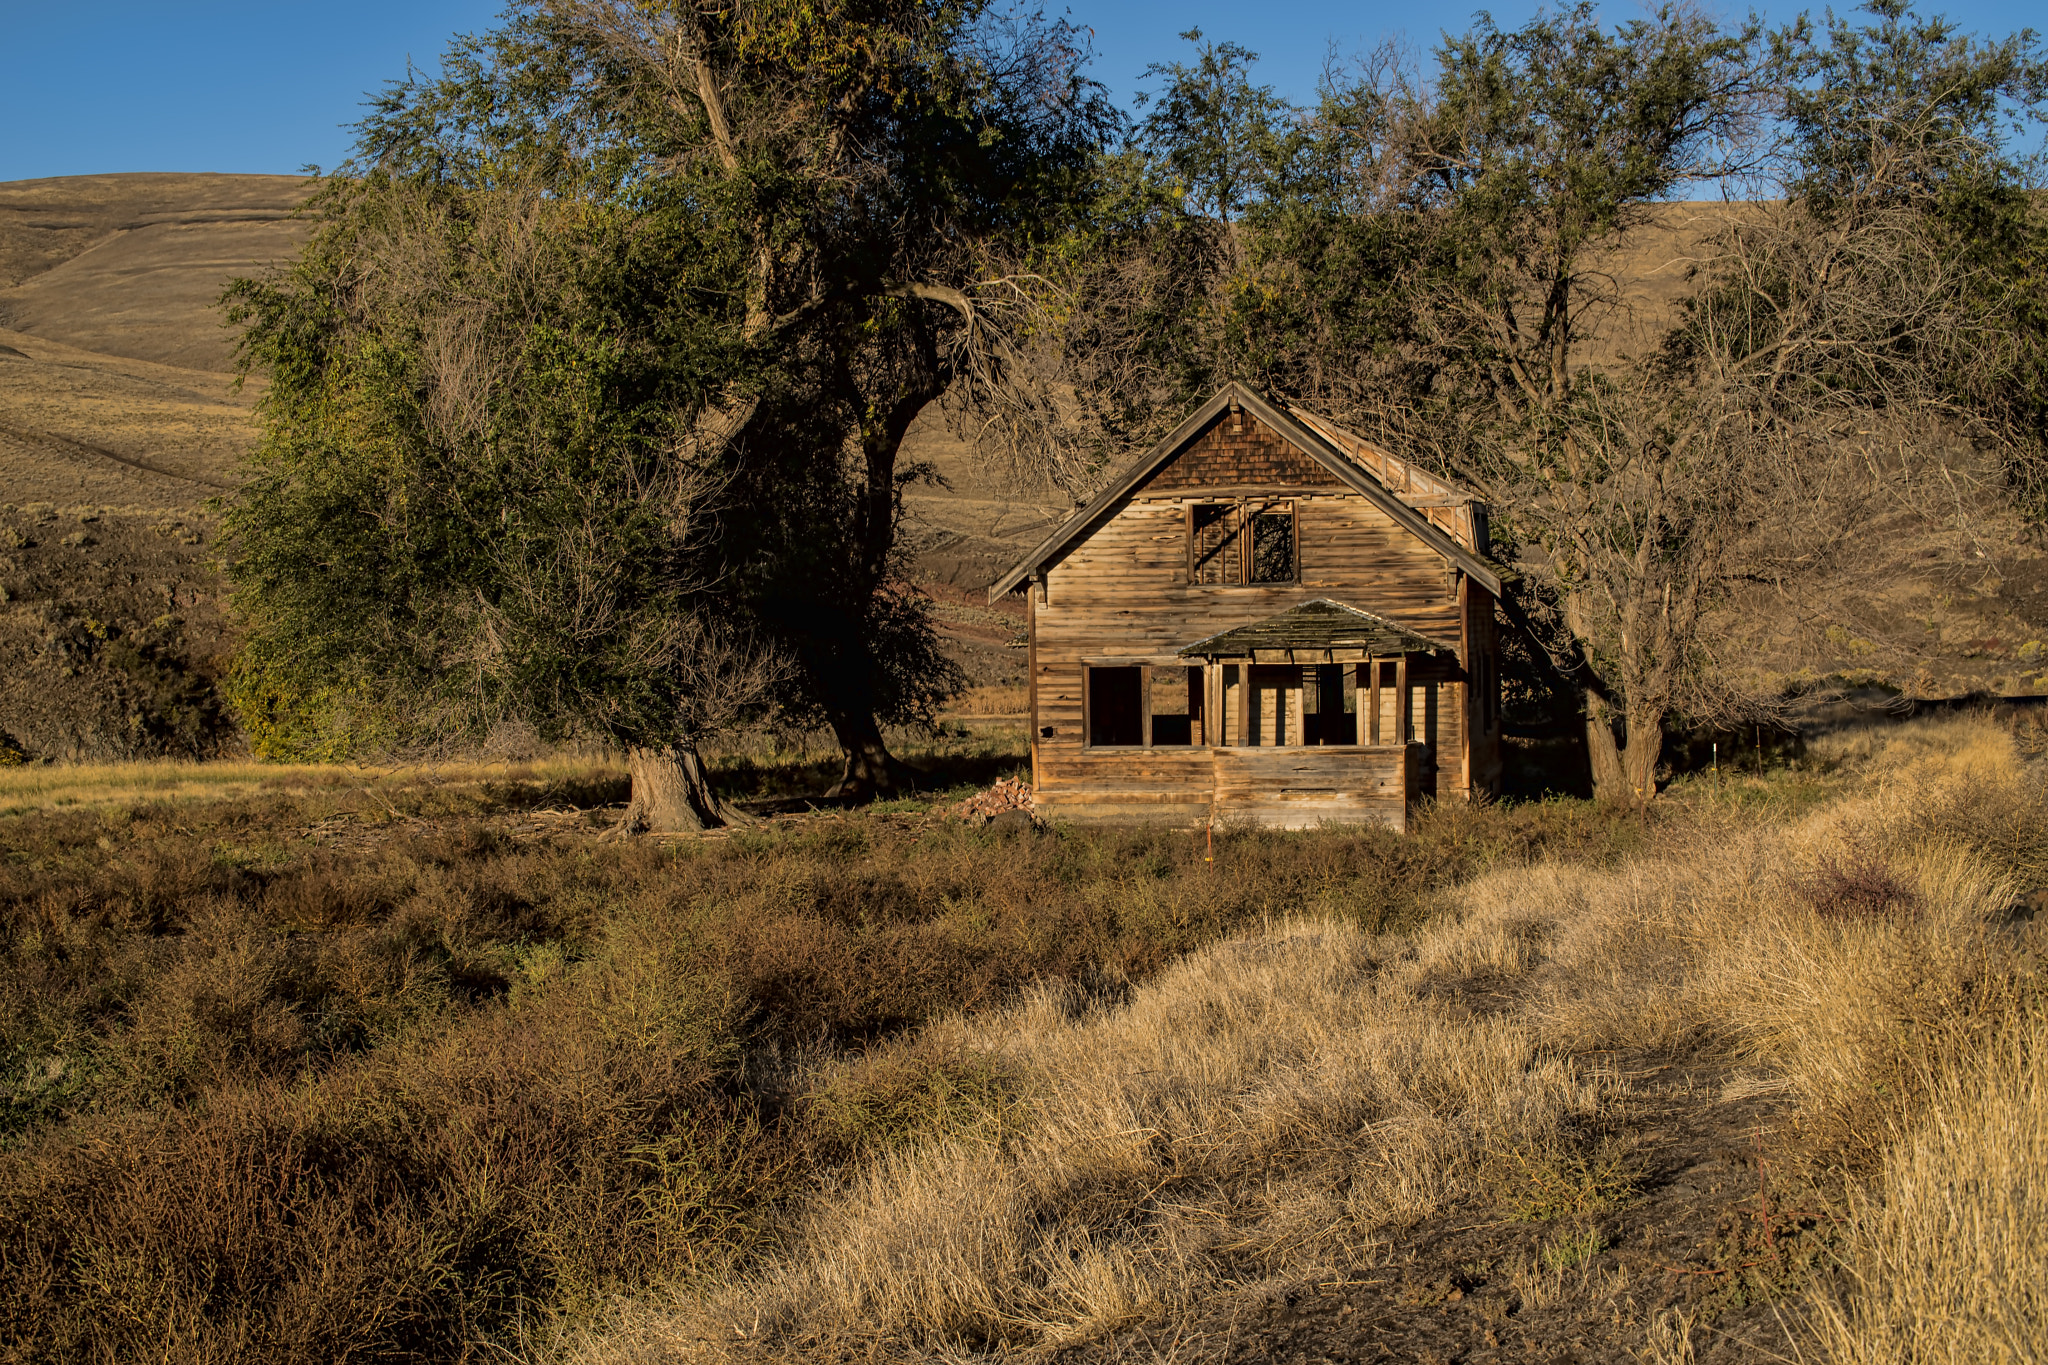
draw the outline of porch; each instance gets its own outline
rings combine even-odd
[[[1423,794],[1430,759],[1423,744],[1215,747],[1097,748],[1040,757],[1036,796],[1039,812],[1051,818],[1090,822],[1165,821],[1182,824],[1241,822],[1281,828],[1309,828],[1325,822],[1376,824],[1405,833],[1410,813]]]
[[[1035,757],[1036,800],[1045,813],[1077,819],[1243,820],[1293,829],[1330,821],[1384,824],[1405,831],[1409,812],[1422,795],[1436,791],[1439,729],[1456,664],[1454,651],[1385,619],[1327,599],[1314,599],[1274,617],[1207,637],[1165,656],[1083,658],[1082,747],[1046,746]]]

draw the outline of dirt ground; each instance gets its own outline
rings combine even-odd
[[[236,747],[215,687],[228,643],[221,582],[208,554],[209,521],[173,510],[32,503],[0,507],[0,680],[0,748],[17,755],[64,760],[97,760],[171,755],[210,756]]]

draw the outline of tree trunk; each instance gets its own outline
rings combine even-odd
[[[1602,801],[1624,801],[1639,805],[1646,804],[1656,796],[1655,773],[1662,751],[1662,709],[1646,706],[1628,708],[1628,741],[1625,748],[1616,742],[1612,725],[1613,713],[1607,702],[1589,695],[1586,724],[1595,798]]]
[[[826,794],[829,799],[837,799],[849,805],[864,804],[880,797],[900,794],[911,785],[916,772],[890,754],[871,712],[833,712],[830,719],[837,739],[846,757],[842,778]]]
[[[1614,736],[1611,709],[1599,696],[1588,695],[1586,725],[1588,748],[1595,800],[1618,801],[1628,799],[1630,785],[1621,751]]]
[[[1638,805],[1645,805],[1657,796],[1656,771],[1661,756],[1663,708],[1632,704],[1628,709],[1628,745],[1623,755],[1624,773],[1628,791]]]
[[[628,754],[631,783],[630,804],[618,828],[621,833],[647,832],[662,833],[698,832],[737,821],[736,814],[715,795],[707,780],[700,756],[692,745],[659,748],[630,748]]]

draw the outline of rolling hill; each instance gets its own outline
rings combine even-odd
[[[297,177],[138,173],[0,183],[0,522],[0,677],[47,685],[5,688],[0,727],[33,752],[85,756],[149,751],[143,737],[162,729],[127,680],[105,673],[103,651],[58,642],[94,628],[137,639],[162,615],[182,622],[156,649],[165,666],[209,676],[226,639],[217,574],[208,562],[209,500],[233,488],[240,460],[253,444],[260,381],[234,382],[232,339],[214,303],[227,282],[288,258],[304,230],[292,214],[311,186]],[[1726,620],[1729,657],[1770,680],[1838,679],[1934,696],[1981,690],[2009,694],[2048,690],[2048,563],[1986,488],[1975,489],[1933,521],[1924,508],[1876,506],[1852,572],[1794,596],[1756,584]],[[905,540],[916,576],[934,598],[953,653],[979,689],[975,711],[1013,709],[1022,679],[1021,604],[987,605],[983,590],[1071,507],[1058,493],[1010,488],[941,420],[914,426],[904,455],[928,465],[935,477],[908,490]],[[1618,351],[1643,346],[1680,295],[1704,233],[1730,209],[1719,205],[1674,205],[1611,270],[1621,294],[1636,305],[1637,331],[1612,343]]]

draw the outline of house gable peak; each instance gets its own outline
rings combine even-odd
[[[1279,436],[1288,448],[1307,458],[1308,465],[1330,480],[1327,486],[1348,488],[1378,505],[1388,516],[1496,596],[1501,592],[1499,578],[1486,563],[1387,488],[1381,477],[1338,446],[1327,431],[1358,440],[1318,418],[1307,424],[1234,380],[1201,405],[1176,428],[1131,465],[999,579],[989,592],[991,601],[1017,589],[1066,548],[1089,533],[1129,497],[1179,457],[1224,414],[1243,412]]]

